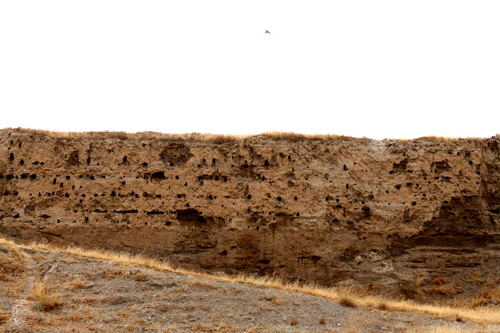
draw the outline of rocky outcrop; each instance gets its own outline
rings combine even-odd
[[[222,144],[188,141],[93,139],[56,139],[45,135],[3,129],[0,133],[0,232],[17,238],[92,246],[143,253],[167,259],[182,266],[232,273],[241,271],[278,276],[329,285],[349,281],[363,284],[373,281],[389,286],[417,276],[452,275],[466,268],[500,258],[500,151],[498,138],[441,142],[424,138],[408,141],[343,138],[327,140],[302,140],[295,142],[264,136],[257,136]]]

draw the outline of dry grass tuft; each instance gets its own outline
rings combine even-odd
[[[326,324],[326,319],[323,317],[321,317],[318,322],[320,325]]]
[[[440,276],[436,278],[432,281],[432,285],[433,284],[438,286],[443,285],[446,283],[445,279],[441,276]]]
[[[26,269],[26,261],[25,257],[21,251],[16,247],[10,244],[5,247],[7,248],[6,252],[0,251],[0,281],[9,282],[16,281],[18,276],[24,273]]]
[[[80,277],[81,276],[73,276],[72,280],[69,283],[67,287],[68,289],[72,290],[86,288],[86,284],[85,283]]]
[[[377,309],[383,311],[388,310],[389,307],[388,306],[387,302],[386,302],[383,300],[382,300],[378,302],[375,306]]]
[[[355,295],[351,288],[347,287],[349,288],[343,288],[339,290],[338,295],[338,303],[345,307],[353,308],[357,307],[357,303],[356,300]]]
[[[467,302],[467,306],[474,308],[487,305],[492,304],[493,301],[495,301],[494,303],[498,304],[500,300],[500,288],[491,289],[489,290],[485,288],[483,288],[479,293]]]
[[[45,259],[45,256],[39,251],[35,252],[32,256],[32,257],[35,261],[39,262]]]
[[[430,294],[453,295],[457,294],[463,291],[462,290],[462,289],[456,285],[456,281],[446,284],[438,284],[437,286],[430,289],[427,289],[424,291]]]
[[[47,284],[43,282],[35,282],[31,290],[29,296],[34,302],[34,308],[40,311],[45,311],[45,312],[53,310],[58,308],[62,305],[61,298],[60,294],[53,293]]]
[[[291,326],[296,325],[300,322],[299,321],[296,317],[292,318],[291,317],[290,324]]]
[[[0,309],[0,325],[2,325],[6,323],[8,322],[6,321],[8,321],[10,317],[7,312],[3,311],[5,310]]]
[[[189,286],[193,288],[203,289],[208,290],[216,289],[218,287],[214,284],[209,282],[201,281],[194,281],[196,282],[189,283]]]
[[[268,295],[264,295],[259,298],[261,300],[270,302],[274,304],[275,305],[281,305],[286,302],[285,301],[282,297],[281,295],[271,294],[266,294]]]
[[[417,277],[417,279],[415,281],[415,287],[418,288],[422,286],[424,282],[424,278],[422,277]]]

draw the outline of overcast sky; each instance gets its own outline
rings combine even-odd
[[[412,138],[429,135],[490,137],[500,131],[500,1],[421,0],[277,1],[216,1],[165,0],[159,1],[73,1],[0,1],[0,127],[22,127],[66,131],[157,131],[167,133],[187,132],[249,134],[275,130],[305,133],[331,133],[379,139],[388,138]]]

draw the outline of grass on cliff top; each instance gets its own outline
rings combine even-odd
[[[285,140],[295,142],[303,140],[320,140],[324,141],[342,138],[351,138],[353,137],[333,134],[305,134],[290,132],[274,131],[257,134],[240,135],[222,134],[198,133],[194,132],[190,133],[174,134],[155,132],[150,131],[133,133],[123,132],[111,132],[107,131],[99,132],[65,132],[23,128],[20,127],[16,128],[7,128],[3,130],[16,131],[23,133],[30,133],[40,135],[44,135],[56,139],[99,139],[101,140],[113,138],[124,140],[150,140],[173,141],[192,141],[219,144],[240,141],[246,138],[259,135],[276,140]],[[451,142],[463,140],[468,141],[481,142],[487,140],[484,138],[479,138],[469,137],[465,138],[436,136],[429,136],[425,139],[436,142]],[[412,139],[407,139],[399,138],[400,142],[412,141]],[[496,138],[500,139],[500,134],[496,134]],[[366,137],[362,137],[361,140],[366,140]]]
[[[410,300],[400,300],[390,299],[379,296],[359,296],[350,289],[342,288],[328,288],[316,285],[309,285],[296,282],[288,283],[274,277],[260,277],[242,274],[235,276],[216,276],[201,272],[197,272],[179,268],[174,268],[170,264],[154,259],[139,255],[133,255],[126,253],[120,253],[99,249],[85,249],[73,246],[63,247],[51,244],[31,242],[27,247],[43,250],[55,251],[72,255],[121,263],[135,264],[154,269],[207,278],[218,281],[243,283],[263,287],[279,289],[307,294],[332,300],[349,307],[370,308],[423,314],[451,318],[458,318],[478,323],[489,323],[496,324],[500,323],[500,312],[498,308],[485,306],[471,308],[465,305],[451,306],[441,306],[416,303]],[[0,244],[10,246],[17,245],[14,241],[4,238],[0,235]]]
[[[286,140],[295,142],[302,140],[327,140],[339,138],[348,138],[345,136],[330,134],[302,134],[290,132],[273,131],[260,134],[236,135],[229,134],[191,133],[174,134],[148,131],[144,132],[131,133],[125,132],[111,132],[107,131],[99,132],[65,132],[44,130],[32,129],[20,128],[7,128],[3,130],[17,131],[21,133],[30,133],[40,135],[45,135],[55,139],[107,139],[114,138],[124,140],[150,140],[173,141],[191,141],[212,143],[219,144],[240,141],[246,138],[259,135],[278,140]]]

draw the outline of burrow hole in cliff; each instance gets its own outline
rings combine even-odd
[[[22,158],[20,161],[20,165],[24,165],[24,161]]]
[[[247,198],[250,200],[252,198],[251,194],[248,194]]]
[[[296,197],[295,195],[294,200],[297,201],[298,199],[297,195]]]
[[[277,199],[278,201],[282,201],[282,197],[280,195]]]
[[[12,153],[10,153],[9,160],[14,160],[14,154]]]

